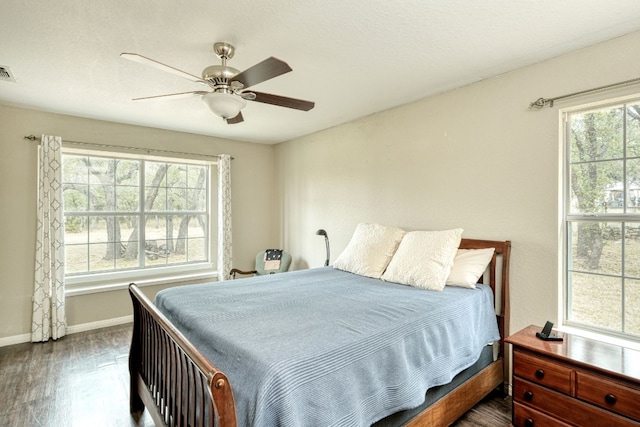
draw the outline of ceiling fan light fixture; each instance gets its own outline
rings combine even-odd
[[[211,92],[202,96],[203,101],[215,115],[222,117],[224,119],[235,118],[246,105],[246,101],[241,97],[233,94],[221,92]]]

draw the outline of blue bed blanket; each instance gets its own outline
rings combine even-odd
[[[400,410],[415,407],[423,402],[427,388],[447,383],[458,373],[475,362],[486,344],[499,339],[491,289],[483,284],[474,289],[446,287],[443,292],[429,291],[368,278],[328,267],[222,282],[169,288],[157,293],[155,304],[169,319],[211,362],[228,376],[234,393],[239,426],[365,426]]]

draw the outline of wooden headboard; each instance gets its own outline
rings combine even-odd
[[[510,305],[509,300],[509,268],[511,245],[511,241],[499,241],[470,239],[462,238],[460,245],[460,249],[475,249],[494,248],[495,251],[488,267],[489,279],[489,285],[493,291],[496,298],[495,302],[501,339],[499,354],[503,356],[504,346],[504,340],[509,334]],[[500,279],[500,285],[496,290],[496,281]]]

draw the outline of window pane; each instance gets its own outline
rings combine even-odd
[[[621,238],[622,226],[621,222],[605,222],[575,221],[569,223],[569,234],[571,246],[569,250],[568,266],[570,270],[601,274],[611,274],[620,276],[622,271],[622,251]]]
[[[584,163],[570,164],[570,179],[571,201],[570,210],[571,214],[584,213],[622,212],[624,205],[622,182],[624,163],[620,160],[608,161]]]
[[[188,189],[187,197],[189,204],[189,211],[205,212],[207,208],[207,197],[206,192],[202,189]]]
[[[145,182],[147,186],[154,187],[162,187],[166,186],[165,182],[165,178],[168,165],[165,163],[147,161],[145,164]]]
[[[640,280],[625,280],[625,332],[633,335],[640,336]]]
[[[623,154],[623,108],[619,106],[604,109],[571,115],[570,124],[570,144],[571,154],[570,159],[572,163],[578,162],[603,160],[621,158]]]
[[[89,185],[68,183],[63,183],[63,198],[64,208],[66,212],[84,212],[88,210],[89,192]]]
[[[640,104],[635,103],[628,106],[627,107],[627,157],[640,157]]]
[[[624,242],[625,260],[625,276],[631,278],[636,278],[640,279],[640,254],[640,222],[627,222],[625,225],[625,238]]]
[[[139,188],[136,186],[118,186],[115,188],[116,194],[116,207],[117,211],[122,212],[135,212],[139,210]]]
[[[640,213],[640,159],[633,159],[627,161],[627,211],[629,213],[636,214]]]
[[[173,163],[168,165],[167,174],[167,186],[170,187],[187,188],[187,165],[183,164],[177,164]]]
[[[145,237],[147,241],[160,239],[164,240],[166,237],[166,215],[148,215],[146,218],[145,233]]]
[[[202,188],[205,181],[208,168],[205,166],[201,166],[189,165],[187,171],[187,179],[189,188]]]
[[[166,192],[167,191],[166,187],[145,187],[145,202],[147,205],[145,210],[150,211],[162,212],[166,210],[166,201],[167,197]]]
[[[117,256],[116,268],[129,268],[134,266],[139,267],[139,247],[140,233],[137,216],[118,216],[119,236],[119,252]]]
[[[195,216],[191,216],[189,227],[189,238],[200,237],[205,237],[207,234],[207,230],[208,226],[207,221],[207,216],[203,215],[199,215]]]
[[[115,183],[118,185],[126,185],[139,186],[139,177],[140,161],[134,160],[128,160],[118,159],[116,165],[116,176]]]
[[[169,257],[172,255],[168,248],[167,241],[162,239],[158,239],[152,240],[147,239],[145,242],[145,255],[146,259],[145,264],[148,266],[166,265],[169,261]]]
[[[206,241],[204,238],[192,238],[194,239],[189,239],[188,244],[188,255],[189,261],[206,261],[207,258]]]
[[[622,278],[597,275],[580,273],[569,273],[569,281],[571,292],[569,301],[568,314],[569,320],[589,326],[617,331],[621,331],[622,321]]]
[[[167,189],[167,211],[181,211],[188,210],[188,207],[186,199],[186,188],[177,188],[173,187]]]
[[[175,251],[171,255],[171,262],[176,263],[185,263],[189,261],[187,254],[187,239],[179,238],[174,240]]]
[[[83,273],[88,271],[88,244],[65,244],[65,274]]]
[[[170,231],[172,226],[172,218],[164,215],[154,215],[148,217],[145,230],[145,247],[146,265],[150,266],[152,265],[167,264],[171,251],[167,243],[167,237],[171,235]]]
[[[108,271],[113,270],[115,265],[115,260],[113,257],[107,258],[106,254],[113,251],[113,243],[99,243],[95,244],[89,244],[89,272]]]
[[[88,218],[84,216],[65,216],[65,244],[69,244],[88,243],[88,231],[87,226],[88,222]]]
[[[89,191],[88,183],[89,177],[88,167],[89,161],[86,156],[65,156],[63,162],[63,189],[64,207],[65,211],[86,211],[88,208],[88,197]]]
[[[115,211],[115,188],[113,185],[103,184],[99,185],[92,185],[89,187],[90,197],[90,205],[89,210],[94,212],[105,211]]]
[[[107,223],[103,217],[89,217],[89,241],[92,243],[107,242]]]
[[[67,183],[82,184],[88,184],[89,180],[89,160],[87,156],[64,155],[63,168],[63,182]]]

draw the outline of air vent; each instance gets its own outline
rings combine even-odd
[[[8,81],[15,82],[15,80],[11,71],[9,67],[0,65],[0,80],[4,81]]]

